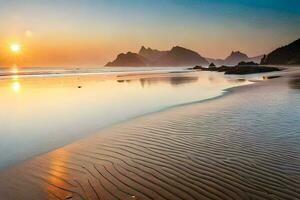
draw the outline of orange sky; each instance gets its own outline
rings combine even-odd
[[[111,1],[82,0],[70,1],[61,1],[13,0],[9,1],[0,0],[0,66],[57,66],[80,67],[102,66],[116,57],[118,53],[130,51],[137,52],[142,45],[162,50],[167,50],[177,45],[195,50],[205,57],[224,58],[234,50],[239,50],[251,56],[255,56],[267,53],[298,38],[300,34],[300,19],[299,2],[294,0],[288,5],[279,0],[267,1],[256,0],[251,2],[244,0],[214,1],[179,1],[175,0],[153,1],[140,0],[124,1],[117,0]],[[9,49],[10,43],[20,43],[22,50],[19,54],[13,54]]]

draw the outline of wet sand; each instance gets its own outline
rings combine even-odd
[[[119,199],[165,199],[169,200],[184,199],[214,199],[218,200],[233,199],[300,199],[300,155],[299,78],[286,76],[232,89],[223,97],[199,103],[176,107],[160,112],[144,116],[106,129],[92,136],[72,144],[24,162],[0,173],[0,197],[5,200],[44,199],[104,199],[108,200]]]

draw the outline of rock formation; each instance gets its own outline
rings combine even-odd
[[[269,54],[264,56],[264,57],[261,62],[261,64],[276,65],[295,65],[300,64],[300,39],[297,40],[286,46],[281,47],[275,50]]]
[[[138,54],[130,52],[129,52],[125,54],[123,53],[119,54],[115,60],[106,64],[105,66],[124,66],[131,67],[142,66],[146,66],[148,65],[148,61],[143,57]]]
[[[106,66],[129,66],[127,67],[134,66],[186,66],[203,65],[207,65],[209,64],[206,59],[196,52],[179,46],[174,47],[169,51],[161,51],[149,48],[142,46],[138,54],[129,52],[125,54],[119,54],[116,59],[112,62],[107,63]]]

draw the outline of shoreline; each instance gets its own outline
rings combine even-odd
[[[190,72],[184,67],[169,67],[157,67],[157,69],[153,68],[145,67],[138,68],[130,67],[113,68],[109,71],[105,71],[110,68],[101,67],[96,68],[79,68],[81,69],[73,68],[68,69],[64,68],[55,68],[53,69],[49,68],[45,70],[38,68],[22,68],[18,70],[18,68],[14,69],[8,68],[2,71],[0,70],[0,79],[10,79],[15,77],[24,78],[41,78],[41,77],[45,78],[77,76],[102,76],[103,78],[108,77],[112,77],[119,78],[125,76],[152,75],[169,73],[184,72]]]
[[[206,76],[215,77],[214,73],[197,73],[191,72],[178,74],[176,73],[163,73],[161,72],[155,75],[151,74],[135,74],[126,78],[123,76],[124,82],[119,83],[119,77],[114,76],[109,78],[103,77],[98,78],[98,76],[94,77],[81,77],[81,80],[72,84],[72,79],[67,78],[61,79],[40,79],[30,78],[14,80],[11,82],[2,82],[2,88],[11,88],[16,82],[21,89],[21,96],[23,91],[28,93],[28,88],[32,84],[41,83],[41,84],[45,83],[45,89],[47,89],[47,84],[55,87],[55,83],[61,80],[65,80],[67,86],[75,92],[79,94],[92,87],[96,89],[95,84],[96,80],[103,80],[108,81],[105,85],[116,83],[122,87],[126,86],[135,85],[136,88],[140,88],[139,92],[146,94],[149,90],[154,98],[155,94],[160,95],[164,98],[163,103],[159,104],[150,97],[141,99],[156,104],[154,106],[148,103],[143,104],[131,112],[126,113],[127,109],[120,109],[125,111],[123,112],[121,117],[115,115],[116,119],[104,121],[101,114],[99,114],[97,120],[94,116],[94,122],[88,126],[84,126],[87,131],[82,131],[79,133],[71,130],[68,135],[67,133],[65,138],[58,136],[65,131],[64,130],[58,131],[52,135],[57,138],[60,137],[62,142],[57,139],[55,145],[52,145],[48,142],[38,135],[30,140],[36,140],[40,144],[33,144],[36,148],[37,146],[41,149],[40,151],[37,147],[35,151],[29,151],[34,148],[27,147],[25,144],[19,148],[26,150],[22,152],[21,151],[7,148],[10,152],[7,156],[3,154],[2,160],[1,172],[13,165],[20,163],[25,160],[32,158],[35,156],[44,154],[48,152],[72,143],[96,133],[100,130],[135,119],[142,116],[164,111],[174,107],[201,102],[203,100],[208,100],[220,97],[226,93],[226,92],[221,89],[234,85],[239,85],[248,84],[249,82],[240,83],[234,82],[235,78],[231,81],[223,77],[219,80],[224,81],[224,85],[219,84],[217,88],[211,87],[212,91],[206,93],[200,86],[202,82],[194,82],[181,85],[177,89],[176,80],[181,84],[180,80],[185,80],[185,78],[191,78],[199,80],[203,79],[205,84]],[[45,131],[49,132],[49,129],[42,129],[38,131],[34,130],[35,126],[31,129],[20,129],[11,134],[20,134],[20,137],[15,137],[17,138],[10,137],[11,142],[14,139],[31,138],[30,134],[26,137],[22,132],[27,133],[33,131],[37,134]],[[159,81],[163,81],[159,85],[155,84],[144,87],[140,81],[149,79],[149,83]],[[175,98],[174,100],[165,96],[165,95],[160,92],[153,92],[165,87],[165,91]],[[176,98],[179,95],[175,95],[174,91],[182,92],[188,98]],[[97,108],[98,112],[102,110],[101,103],[99,107],[91,106],[92,107]],[[119,103],[115,101],[114,105],[118,108]],[[192,92],[185,92],[188,90],[194,91],[197,93],[192,94]],[[114,114],[116,109],[109,108],[112,112]],[[84,89],[77,89],[78,85],[82,86]],[[24,156],[22,157],[14,154],[15,152]],[[51,115],[51,111],[43,113]],[[81,118],[81,122],[85,123],[85,119]],[[56,119],[58,127],[60,122]],[[71,123],[69,127],[73,128],[74,127]],[[50,85],[47,81],[51,81]],[[43,94],[47,95],[47,91]],[[129,102],[125,98],[125,102]],[[83,116],[87,117],[90,115],[85,115]],[[52,123],[51,119],[48,123]],[[175,83],[172,83],[173,79]],[[130,98],[133,100],[136,98]],[[5,129],[4,127],[3,132],[4,133]]]
[[[234,92],[235,88],[243,87],[253,85],[264,80],[254,81],[249,81],[248,79],[249,83],[245,85],[235,86],[229,87],[223,90],[219,95],[201,100],[191,101],[186,103],[182,103],[168,106],[160,109],[148,112],[119,121],[106,125],[102,127],[98,130],[87,134],[83,137],[76,140],[70,143],[65,144],[56,148],[40,153],[26,159],[18,161],[11,165],[11,164],[0,169],[0,173],[4,171],[8,170],[22,164],[24,162],[26,162],[36,158],[37,157],[44,155],[73,144],[94,136],[95,135],[106,130],[122,124],[127,123],[140,118],[150,116],[154,114],[161,113],[165,112],[169,110],[178,108],[195,104],[203,103],[219,99],[229,95]],[[164,77],[168,78],[169,77],[176,76],[176,74],[172,74],[175,72],[164,72],[150,73],[152,72],[146,73],[142,73],[135,74],[134,72],[131,74],[127,74],[119,76],[111,75],[113,78],[107,75],[102,76],[106,78],[111,78],[117,80],[120,78],[129,77],[134,79],[142,77],[153,77],[153,75],[157,75],[154,77],[160,77],[164,78]],[[194,71],[184,71],[179,73],[185,73],[186,76]],[[41,78],[34,75],[34,77],[20,77],[23,78]],[[41,77],[44,78],[54,78],[50,76],[48,77]],[[90,73],[85,75],[90,76]]]
[[[23,163],[52,152],[66,147],[73,144],[83,141],[89,138],[95,137],[99,132],[105,132],[105,131],[115,127],[116,126],[124,124],[129,123],[140,118],[146,117],[157,114],[165,112],[169,110],[170,110],[187,106],[191,106],[195,104],[199,104],[208,103],[212,101],[218,100],[234,94],[240,92],[246,91],[250,89],[255,88],[255,86],[259,86],[267,81],[272,81],[270,80],[260,80],[256,81],[252,80],[254,81],[249,81],[250,83],[244,85],[236,86],[229,87],[223,90],[222,89],[222,93],[216,96],[209,98],[206,99],[193,101],[185,103],[168,106],[164,108],[149,112],[123,120],[110,124],[104,126],[100,129],[95,132],[90,133],[88,134],[84,137],[76,140],[76,141],[66,144],[54,149],[52,149],[48,151],[37,154],[27,159],[19,161],[15,164],[7,166],[1,169],[0,170],[0,174],[5,171],[9,170],[12,168],[17,167]],[[285,71],[285,74],[275,79],[279,79],[289,75],[290,74],[294,72],[292,71]],[[173,72],[168,72],[164,73],[162,72],[154,73],[163,77]],[[154,75],[154,74],[149,74],[145,73],[143,74],[138,74],[139,76],[142,75],[148,76],[149,75]],[[122,77],[116,76],[115,78],[117,79]],[[190,73],[190,71],[186,71],[188,72],[183,72],[186,73]],[[29,78],[34,78],[36,77],[27,77]],[[135,74],[131,75],[135,77]],[[125,77],[127,77],[126,74]],[[299,73],[300,75],[300,70]],[[212,72],[215,73],[217,72]]]
[[[214,123],[204,129],[199,128],[211,123],[216,119],[229,120],[232,112],[241,113],[239,109],[244,109],[244,103],[257,97],[272,98],[259,95],[264,93],[270,88],[274,88],[273,93],[278,92],[277,87],[281,89],[286,81],[297,71],[288,73],[279,78],[248,85],[240,86],[227,89],[222,95],[206,100],[173,107],[125,121],[114,126],[103,129],[98,133],[91,135],[76,142],[42,155],[33,158],[10,168],[0,174],[0,194],[9,199],[20,197],[27,200],[25,191],[31,194],[33,199],[42,199],[46,196],[77,199],[97,199],[97,193],[109,199],[119,198],[130,199],[167,199],[171,197],[175,199],[243,199],[258,196],[268,200],[274,197],[266,195],[266,191],[272,192],[275,198],[288,199],[300,196],[299,192],[290,181],[290,176],[294,178],[295,184],[300,182],[296,177],[289,175],[288,171],[283,172],[276,163],[281,163],[286,157],[273,156],[272,150],[282,156],[288,151],[290,156],[297,157],[297,149],[293,149],[265,136],[257,134],[245,135],[240,132],[229,132],[224,135],[212,126],[216,126],[220,128],[224,125],[228,126],[236,121]],[[250,176],[254,180],[264,177],[264,181],[271,185],[264,185],[265,189],[261,189],[260,183],[253,182],[243,176]],[[297,171],[296,161],[286,161],[287,168]],[[279,184],[280,180],[289,186],[286,192],[274,192],[285,186]],[[217,118],[212,114],[225,109],[226,113]],[[18,192],[9,195],[9,187],[17,188]],[[243,171],[233,168],[236,164],[244,167]],[[77,180],[84,189],[80,189],[72,179]],[[134,181],[127,177],[125,171],[132,174]],[[276,169],[269,178],[265,173]],[[18,181],[9,178],[18,175]],[[207,175],[209,171],[216,173],[217,177],[213,174]],[[225,136],[232,139],[222,141]],[[29,169],[37,168],[33,174]],[[216,132],[210,132],[206,129],[211,129]],[[163,163],[163,167],[159,164],[158,160]],[[248,143],[254,145],[254,150]],[[254,151],[248,154],[248,149]],[[29,181],[34,185],[28,186]],[[182,181],[175,177],[180,176]],[[190,182],[188,177],[195,181]],[[189,173],[183,172],[185,168]],[[124,190],[130,194],[125,195]],[[207,142],[212,146],[206,146]],[[224,168],[220,168],[221,162]],[[207,168],[211,164],[212,169]],[[159,190],[157,186],[163,187]],[[231,130],[229,127],[224,130]],[[253,153],[257,157],[252,157]],[[248,175],[243,172],[248,171]],[[232,177],[228,177],[228,172]],[[86,178],[91,181],[86,182]],[[28,188],[23,188],[26,184]],[[251,167],[254,163],[255,168]],[[253,129],[250,125],[248,128]],[[228,115],[228,119],[224,117]]]

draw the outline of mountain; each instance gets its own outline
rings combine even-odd
[[[242,53],[239,51],[232,51],[232,52],[224,61],[225,64],[228,65],[235,65],[239,63],[240,62],[248,60],[249,58],[246,54]]]
[[[153,65],[158,66],[184,66],[203,65],[207,65],[209,64],[208,61],[199,54],[196,52],[182,47],[176,46],[177,47],[173,47],[170,51],[167,51],[166,53],[153,63]]]
[[[263,57],[261,64],[278,65],[289,65],[300,64],[300,39],[297,40],[286,46],[281,47],[275,50],[269,54]]]
[[[119,54],[116,59],[112,62],[107,63],[106,66],[187,66],[202,65],[207,66],[211,63],[213,63],[217,66],[225,65],[234,66],[241,62],[251,62],[260,63],[263,56],[249,57],[245,54],[239,51],[232,51],[230,55],[226,58],[222,59],[204,58],[198,53],[189,49],[178,46],[173,47],[170,51],[162,51],[142,46],[138,53],[129,52],[125,54]]]
[[[241,62],[251,62],[251,61],[256,63],[260,63],[263,56],[249,57],[245,54],[240,52],[241,51],[232,51],[232,52],[228,57],[224,59],[220,59],[206,58],[210,63],[213,63],[218,66],[225,65],[234,66]]]
[[[119,54],[116,59],[112,62],[107,63],[105,66],[186,66],[203,65],[207,65],[209,64],[206,59],[196,52],[182,47],[177,46],[168,51],[161,51],[149,48],[142,46],[138,54],[136,53],[129,52],[125,54]]]
[[[167,51],[161,51],[154,49],[148,48],[144,48],[146,47],[142,46],[138,54],[142,56],[148,60],[148,61],[153,62],[154,62],[167,53]]]
[[[119,54],[115,60],[106,64],[105,66],[129,66],[127,67],[134,66],[146,66],[148,65],[148,61],[143,57],[138,54],[130,52],[129,52],[125,54],[123,53]]]

